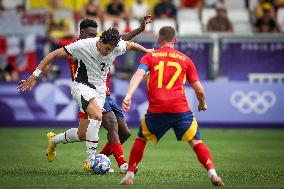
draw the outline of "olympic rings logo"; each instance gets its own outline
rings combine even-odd
[[[269,110],[267,109],[269,109],[275,105],[276,101],[276,97],[274,93],[270,91],[265,91],[261,93],[257,91],[253,90],[246,93],[242,91],[234,91],[230,97],[230,101],[233,107],[237,108],[240,112],[244,114],[248,114],[253,112],[257,114],[263,114]]]

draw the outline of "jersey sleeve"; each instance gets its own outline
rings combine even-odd
[[[140,66],[144,67],[141,65],[144,65],[148,67],[149,68],[150,68],[150,64],[151,60],[150,62],[151,56],[151,55],[152,54],[148,53],[141,58],[139,68]]]
[[[125,53],[126,51],[126,46],[127,48],[126,41],[122,40],[120,40],[117,47],[115,49],[116,55],[119,56]]]
[[[189,58],[188,60],[188,65],[186,75],[188,82],[191,83],[195,81],[198,81],[199,79],[197,71],[194,64],[193,63]]]
[[[79,40],[75,42],[63,47],[64,49],[67,54],[76,58],[78,57],[79,53],[81,50],[82,49],[86,46],[85,41],[88,42],[85,40]]]

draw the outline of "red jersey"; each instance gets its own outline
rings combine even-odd
[[[166,46],[145,55],[141,60],[140,65],[143,64],[147,66],[149,70],[148,81],[147,83],[148,87],[147,95],[149,103],[148,111],[154,113],[180,113],[190,111],[190,110],[185,94],[184,89],[184,85],[187,78],[189,83],[199,80],[197,72],[195,67],[191,59],[182,53],[170,47]]]
[[[75,78],[76,73],[77,71],[78,65],[79,64],[74,62],[71,56],[68,56],[67,61],[69,65],[71,76],[72,82]],[[106,89],[106,94],[109,95],[111,94],[110,89],[110,71],[107,75],[106,83],[107,91]],[[76,37],[75,39],[67,41],[66,40],[60,41],[59,42],[61,46],[65,46],[77,41],[78,40]]]

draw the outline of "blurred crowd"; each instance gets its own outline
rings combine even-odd
[[[48,19],[46,23],[47,33],[47,38],[51,45],[49,51],[60,46],[60,40],[73,40],[78,30],[78,23],[84,18],[91,18],[96,20],[99,26],[99,32],[111,27],[117,28],[121,33],[131,31],[139,26],[139,21],[146,15],[151,13],[154,18],[154,22],[146,28],[146,33],[156,34],[161,25],[173,25],[177,30],[179,35],[185,35],[200,34],[208,32],[218,32],[241,33],[246,34],[251,32],[264,33],[280,32],[284,30],[284,0],[152,0],[129,0],[125,1],[121,0],[63,0],[47,0],[43,1],[35,0],[17,0],[13,1],[7,0],[0,0],[0,17],[7,11],[13,10],[16,14],[23,14],[26,12],[41,9],[48,11]],[[11,65],[0,66],[0,80],[17,80],[19,77]]]

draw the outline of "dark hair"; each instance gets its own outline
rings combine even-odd
[[[175,36],[176,33],[174,28],[170,26],[163,26],[159,31],[159,38],[160,38],[168,42],[169,42],[176,37]]]
[[[83,29],[90,28],[88,27],[93,27],[97,28],[98,26],[97,22],[91,19],[85,18],[87,19],[83,19],[80,23],[80,30]]]
[[[103,43],[107,44],[111,44],[112,45],[117,46],[120,40],[121,36],[119,34],[118,30],[117,30],[113,28],[109,28],[108,30],[103,32],[100,38],[101,39]]]

